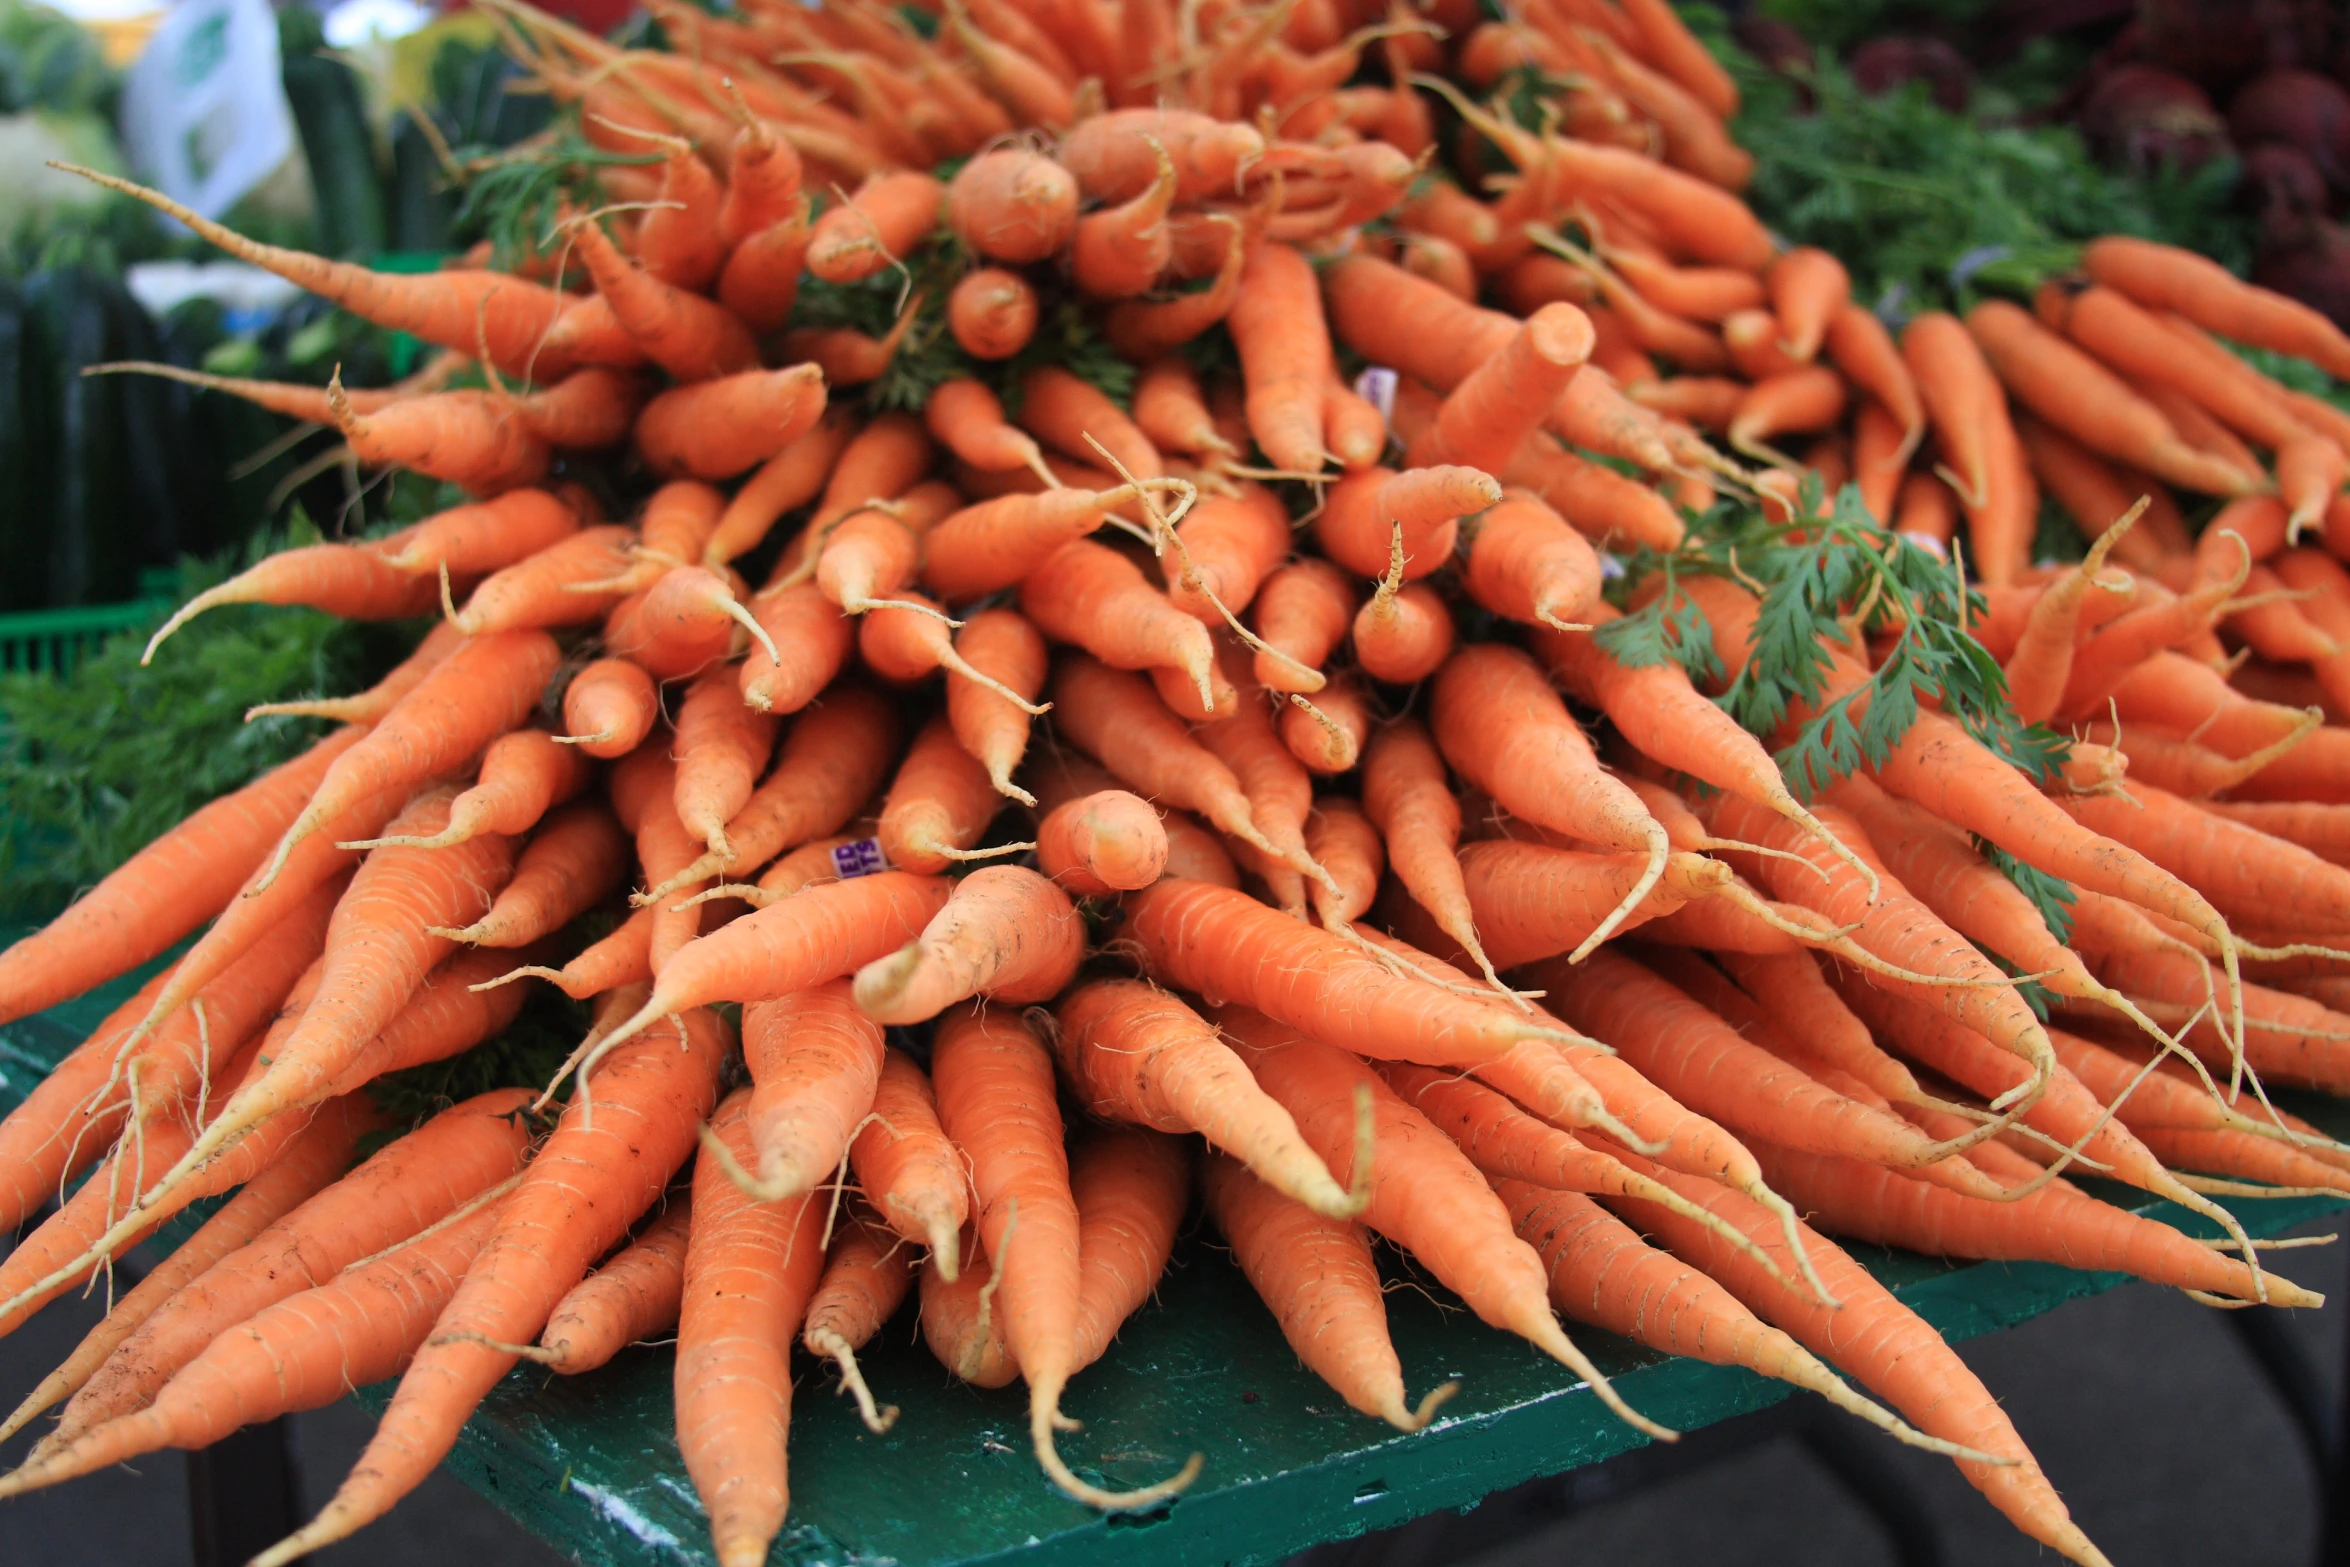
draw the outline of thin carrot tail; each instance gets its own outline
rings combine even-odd
[[[896,1406],[878,1406],[860,1370],[852,1347],[837,1333],[829,1329],[821,1329],[811,1335],[811,1346],[835,1360],[842,1379],[842,1392],[852,1395],[857,1403],[861,1418],[869,1431],[878,1434],[887,1432],[901,1413]]]
[[[1799,825],[1864,878],[1868,885],[1870,903],[1876,903],[1881,893],[1881,881],[1876,871],[1812,813],[1790,794],[1764,801],[1769,808]]]
[[[1570,955],[1569,964],[1578,964],[1613,934],[1645,898],[1661,878],[1671,852],[1670,842],[1663,827],[1652,820],[1648,824],[1649,862],[1639,879],[1623,900]]]
[[[1151,1510],[1174,1498],[1190,1486],[1204,1467],[1204,1456],[1195,1452],[1175,1475],[1149,1486],[1125,1492],[1109,1492],[1080,1480],[1059,1456],[1055,1444],[1055,1428],[1066,1420],[1058,1411],[1058,1378],[1031,1384],[1031,1436],[1037,1461],[1058,1488],[1078,1502],[1105,1512],[1139,1512]]]
[[[1615,1177],[1622,1182],[1626,1194],[1647,1200],[1710,1230],[1726,1243],[1745,1253],[1776,1280],[1785,1282],[1785,1271],[1768,1252],[1736,1226],[1699,1204],[1693,1202],[1663,1183],[1617,1164]]]
[[[77,1388],[62,1372],[51,1372],[0,1424],[0,1441],[4,1441],[23,1429],[40,1414],[72,1394]],[[35,1456],[40,1456],[36,1447]]]
[[[1415,1408],[1407,1408],[1399,1399],[1381,1411],[1382,1418],[1397,1429],[1409,1433],[1424,1429],[1433,1419],[1438,1409],[1458,1393],[1461,1384],[1456,1380],[1432,1388]]]
[[[537,965],[524,965],[516,968],[498,977],[469,986],[469,991],[478,992],[493,989],[526,977],[533,977],[547,980],[560,986],[564,977],[561,970]]]
[[[1800,1219],[1788,1201],[1757,1179],[1749,1186],[1740,1187],[1746,1194],[1778,1216],[1784,1236],[1807,1283],[1821,1302],[1833,1309],[1841,1309],[1843,1303],[1831,1294],[1809,1255],[1803,1240]]]
[[[1036,849],[1036,844],[1032,841],[1008,843],[981,849],[963,849],[948,847],[935,847],[932,851],[951,861],[964,862],[979,861],[1028,852]]]
[[[1821,1361],[1789,1340],[1782,1349],[1783,1361],[1766,1373],[1819,1394],[1831,1403],[1873,1425],[1903,1444],[1958,1461],[1978,1463],[1994,1467],[2017,1467],[2018,1459],[1990,1454],[1920,1432],[1877,1403],[1856,1392]]]
[[[109,1422],[47,1453],[34,1456],[16,1470],[0,1478],[0,1500],[83,1476],[169,1444],[169,1422],[149,1407]]]
[[[238,578],[232,578],[198,594],[177,609],[151,636],[140,657],[140,667],[148,667],[162,643],[189,621],[209,609],[241,601],[237,590]]]
[[[1522,1323],[1512,1324],[1522,1336],[1585,1379],[1596,1396],[1620,1419],[1658,1442],[1678,1442],[1680,1433],[1638,1413],[1628,1405],[1607,1378],[1566,1333],[1546,1307]]]

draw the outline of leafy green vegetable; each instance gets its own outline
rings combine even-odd
[[[1918,82],[1876,99],[1862,93],[1844,68],[1825,53],[1806,81],[1813,101],[1807,110],[1795,84],[1726,43],[1718,45],[1741,87],[1744,105],[1732,132],[1759,160],[1747,198],[1768,225],[1791,240],[1830,249],[1852,270],[1857,298],[1894,313],[1973,303],[1986,289],[2024,293],[2044,275],[2071,265],[2081,241],[2104,233],[2128,233],[2189,245],[2241,271],[2250,258],[2251,225],[2229,205],[2237,167],[2223,159],[2189,175],[2165,169],[2141,177],[2102,170],[2071,127],[2003,125],[1938,108]]]
[[[2077,892],[2071,885],[2018,859],[1984,839],[1976,838],[1976,850],[2031,899],[2047,928],[2059,942],[2069,941],[2072,925],[2071,909],[2077,900]]]
[[[2008,705],[2003,674],[1996,660],[1965,630],[1970,612],[1980,612],[1981,597],[1965,588],[1954,567],[1881,527],[1867,513],[1856,486],[1847,485],[1824,515],[1817,477],[1807,477],[1798,503],[1808,519],[1800,530],[1780,526],[1752,508],[1725,501],[1697,519],[1680,551],[1634,556],[1618,591],[1626,594],[1651,574],[1702,573],[1728,577],[1761,592],[1750,659],[1717,700],[1745,729],[1771,737],[1798,706],[1812,710],[1776,759],[1798,795],[1813,796],[1862,764],[1882,762],[1914,722],[1923,699],[1932,699],[1979,741],[2035,779],[2049,776],[2066,753],[2063,739],[2043,726],[2022,724]],[[1602,633],[1611,652],[1632,666],[1677,660],[1703,685],[1721,680],[1703,612],[1686,596],[1668,591]],[[1828,680],[1836,646],[1860,653],[1859,638],[1891,634],[1868,683],[1828,699]]]
[[[228,607],[200,617],[174,635],[147,669],[137,665],[147,631],[117,636],[63,679],[46,673],[0,676],[0,892],[0,906],[17,915],[46,916],[203,803],[243,784],[302,749],[324,730],[316,721],[282,718],[243,723],[244,709],[260,702],[361,689],[401,651],[398,629],[349,625],[309,610]],[[227,575],[220,567],[185,565],[175,593],[187,598]]]

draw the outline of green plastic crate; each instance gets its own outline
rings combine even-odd
[[[0,616],[0,673],[44,673],[63,676],[115,634],[143,630],[170,607],[168,599],[156,597],[115,604],[78,606]]]

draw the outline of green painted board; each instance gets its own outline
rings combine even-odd
[[[1453,1377],[1463,1388],[1430,1430],[1406,1437],[1349,1410],[1299,1364],[1229,1258],[1204,1234],[1187,1235],[1157,1301],[1136,1316],[1106,1359],[1073,1384],[1064,1408],[1086,1424],[1061,1447],[1080,1475],[1117,1488],[1159,1479],[1196,1450],[1207,1457],[1202,1480],[1168,1510],[1140,1518],[1102,1518],[1059,1497],[1028,1457],[1021,1390],[982,1392],[955,1384],[916,1340],[909,1310],[861,1358],[876,1395],[903,1412],[886,1436],[867,1434],[826,1370],[802,1359],[791,1440],[792,1516],[771,1560],[793,1565],[895,1562],[910,1567],[1019,1560],[1020,1567],[1269,1563],[1313,1544],[1380,1529],[1616,1454],[1644,1440],[1601,1409],[1587,1388],[1513,1338],[1480,1325],[1439,1288],[1398,1288],[1388,1295],[1392,1332],[1413,1394]],[[506,1379],[470,1424],[451,1464],[466,1481],[556,1548],[594,1567],[667,1567],[711,1563],[705,1521],[672,1439],[671,1354],[648,1346],[576,1380],[527,1367]],[[2126,1280],[2035,1264],[1957,1266],[1856,1246],[1860,1259],[1948,1337],[1961,1338],[2011,1325]],[[1744,1372],[1661,1358],[1587,1328],[1576,1335],[1638,1409],[1669,1424],[1691,1429],[1772,1404],[1789,1390]],[[0,1030],[0,1101],[12,1102],[105,1008],[90,1000]],[[2253,1233],[2275,1233],[2340,1207],[2324,1199],[2238,1203]],[[2350,1130],[2350,1106],[2295,1104],[2339,1133]],[[2143,1210],[2195,1226],[2165,1204]],[[358,1395],[379,1408],[388,1385]]]

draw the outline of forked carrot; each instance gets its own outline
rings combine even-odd
[[[855,976],[855,1002],[866,1015],[886,1024],[913,1024],[938,1015],[950,1006],[975,996],[1010,1005],[1040,1003],[1063,990],[1075,976],[1086,949],[1084,925],[1065,893],[1049,879],[1021,866],[988,866],[960,879],[946,904],[912,943],[887,957],[865,965]]]

